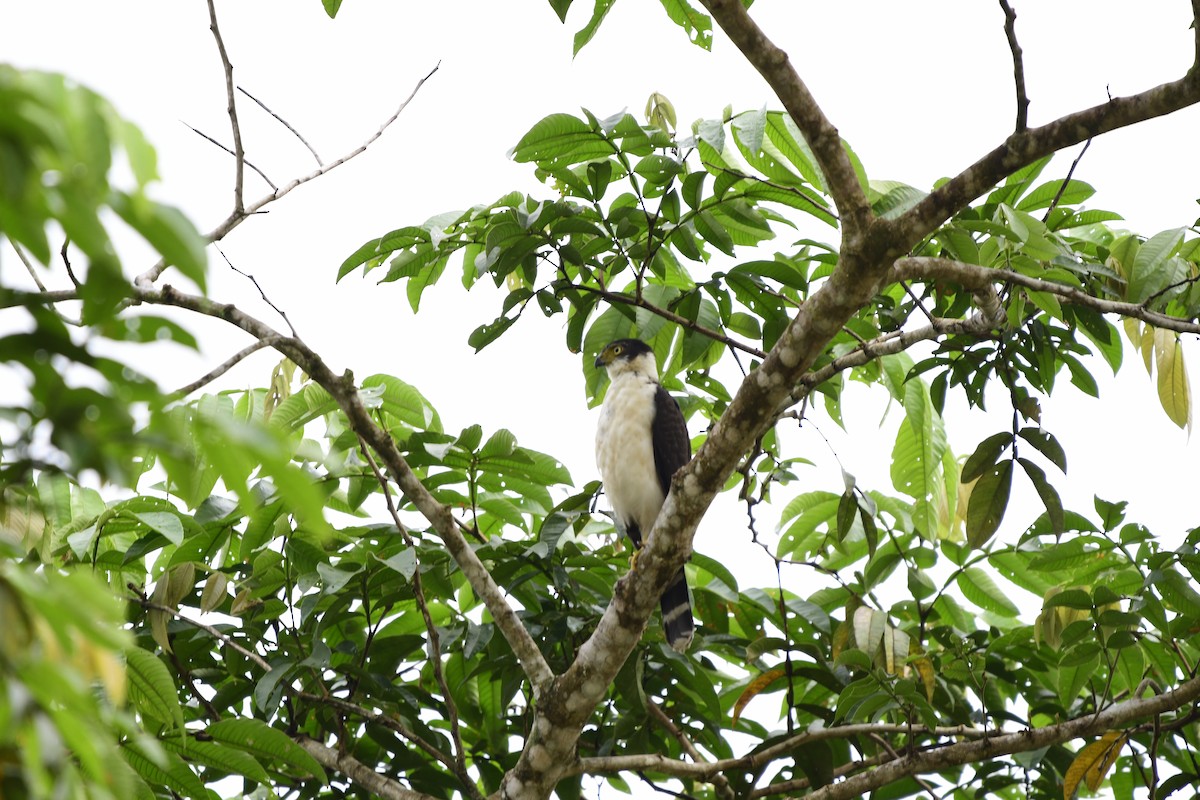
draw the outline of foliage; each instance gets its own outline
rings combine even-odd
[[[1118,371],[1124,349],[1112,309],[1125,310],[1124,333],[1157,379],[1163,411],[1182,428],[1191,425],[1189,386],[1174,322],[1200,317],[1200,240],[1179,229],[1144,237],[1116,228],[1117,214],[1084,207],[1093,189],[1074,178],[1042,179],[1049,156],[1023,167],[922,239],[909,256],[939,260],[946,272],[896,274],[836,333],[725,484],[750,512],[744,542],[763,546],[781,570],[775,586],[743,586],[713,554],[696,553],[686,566],[699,628],[690,654],[675,654],[652,623],[579,733],[578,764],[555,787],[560,798],[580,797],[586,771],[627,792],[631,775],[680,784],[689,796],[764,797],[818,789],[900,757],[1013,731],[1042,731],[1196,679],[1200,527],[1173,549],[1110,501],[1067,509],[1059,496],[1068,456],[1039,414],[1061,377],[1094,395],[1096,364]],[[416,497],[386,478],[353,405],[326,382],[282,364],[271,386],[165,399],[151,382],[77,344],[47,297],[0,287],[1,307],[29,313],[34,330],[2,341],[4,358],[22,372],[30,397],[6,411],[0,503],[0,788],[15,796],[210,797],[218,791],[313,797],[364,796],[358,765],[392,785],[435,797],[491,795],[518,765],[540,722],[536,689],[476,581]],[[531,309],[563,323],[565,346],[580,357],[590,403],[601,401],[605,385],[591,358],[609,340],[634,335],[650,343],[695,432],[726,417],[744,372],[752,374],[839,267],[841,218],[828,175],[789,114],[768,110],[724,114],[677,133],[669,100],[657,96],[646,116],[555,113],[536,123],[511,151],[545,186],[382,234],[348,255],[336,278],[359,272],[402,284],[411,308],[453,267],[467,290],[488,282],[504,290],[499,315],[470,335],[477,351],[499,339]],[[376,374],[351,392],[439,506],[449,509],[555,675],[577,662],[630,567],[594,483],[570,474],[554,456],[522,447],[513,431],[450,427],[410,379]],[[89,263],[75,294],[88,332],[122,341],[193,340],[179,325],[138,313],[127,301],[180,302],[138,289],[112,256],[101,220],[110,208],[203,289],[204,265],[193,229],[141,191],[153,175],[153,151],[95,95],[52,76],[0,71],[1,234],[47,267],[54,221]],[[959,796],[1056,797],[1105,784],[1120,798],[1158,779],[1160,795],[1197,779],[1196,704],[1192,702],[1080,743],[1069,741],[899,778],[878,796],[908,797],[937,784]],[[890,451],[890,487],[810,472],[788,434],[798,421],[819,413],[839,422],[847,379],[886,395],[903,414]],[[957,455],[942,412],[954,392],[974,408],[1004,398],[1013,424]],[[872,178],[846,148],[874,215],[898,219],[928,195],[921,188]],[[705,47],[712,25],[689,4],[663,2],[669,16]],[[113,190],[105,177],[118,142],[135,168],[135,190]],[[1042,507],[1009,508],[1015,481],[1029,481]],[[62,375],[88,367],[103,388],[74,389]],[[67,164],[87,164],[86,181],[45,182]],[[704,775],[684,768],[693,751],[725,765]],[[776,510],[778,530],[760,531],[752,520],[765,506]],[[88,469],[133,493],[89,489]],[[605,758],[642,755],[635,769],[605,768]],[[598,0],[578,51],[612,4]]]

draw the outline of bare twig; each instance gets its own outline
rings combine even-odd
[[[251,281],[260,294],[263,301],[279,314],[289,328],[293,337],[298,335],[287,314],[268,298],[263,289],[257,280],[253,275],[243,271],[234,265],[220,247],[216,247],[218,252],[232,270]]]
[[[40,292],[46,292],[47,288],[38,275],[35,267],[27,255],[22,247],[10,239],[9,241],[13,249],[24,266]]]
[[[233,69],[218,24],[214,0],[208,0],[210,28],[216,43],[224,72],[227,101],[227,110],[230,118],[232,135],[234,146],[233,151],[235,162],[234,214],[244,214],[244,151],[236,107],[233,78]]]
[[[224,362],[213,369],[200,378],[170,394],[171,399],[178,400],[187,396],[220,377],[246,358],[259,350],[269,347],[273,347],[278,343],[277,339],[270,338],[257,340],[236,353]]]
[[[60,255],[69,278],[74,286],[78,288],[81,284],[74,272],[71,264],[68,252],[70,243],[70,239],[65,239],[61,248]]]
[[[300,141],[309,151],[313,156],[319,166],[323,166],[323,161],[312,146],[308,142],[294,127],[268,107],[263,102],[239,85],[237,89],[257,104],[265,111],[278,121]]]
[[[702,763],[706,760],[696,748],[685,732],[677,726],[653,700],[647,698],[646,707],[651,717],[668,731],[679,743],[682,748],[695,763]],[[732,800],[736,795],[727,778],[723,774],[715,773],[710,780],[722,800]]]
[[[1046,211],[1043,217],[1043,222],[1047,221],[1050,215],[1058,205],[1078,166],[1091,144],[1093,138],[1090,138],[1085,142],[1083,147],[1072,163],[1055,196]]]
[[[198,135],[211,143],[225,152],[236,157],[236,153],[214,138],[196,128],[183,120],[179,121]],[[278,187],[263,171],[247,159],[243,158],[242,162],[262,178],[273,190],[277,191]]]
[[[653,314],[706,337],[722,343],[733,349],[742,351],[761,359],[767,354],[759,349],[741,342],[664,308],[655,305],[646,300],[644,296],[630,296],[626,294],[597,288],[582,284],[572,284],[573,289],[598,295],[611,304],[628,305],[644,309]]]
[[[1016,14],[1008,0],[998,0],[1005,15],[1005,33],[1012,56],[1014,67],[1014,80],[1016,96],[1016,114],[1015,131],[1019,133],[1027,129],[1028,111],[1030,102],[1026,93],[1023,59],[1023,52],[1017,39],[1015,30]]]
[[[204,236],[209,243],[219,241],[248,217],[260,211],[266,206],[282,198],[298,187],[324,175],[366,151],[395,121],[414,98],[426,81],[434,75],[440,67],[440,63],[418,81],[409,95],[389,118],[361,145],[332,162],[328,163],[305,175],[296,178],[239,211],[234,212],[215,228]],[[167,264],[162,260],[136,278],[135,286],[148,291],[166,269]]]
[[[455,771],[464,791],[477,800],[484,799],[467,770],[458,709],[445,677],[441,656],[440,637],[428,607],[422,585],[420,567],[418,562],[410,581],[414,597],[424,622],[428,637],[430,663],[437,683],[442,693],[447,712],[447,718],[454,747]],[[387,510],[406,545],[415,554],[414,541],[400,518],[392,496],[390,483],[380,469],[365,441],[359,438],[359,446],[383,492]]]

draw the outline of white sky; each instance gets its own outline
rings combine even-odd
[[[235,265],[253,275],[333,369],[392,373],[417,386],[433,401],[450,431],[477,421],[487,430],[509,427],[523,444],[562,458],[579,486],[596,476],[591,454],[594,414],[586,409],[580,362],[561,345],[563,317],[547,321],[534,311],[477,357],[465,343],[469,331],[498,314],[502,296],[482,285],[467,295],[451,268],[413,317],[400,285],[378,286],[355,275],[334,286],[338,264],[368,238],[448,210],[490,201],[512,188],[538,192],[530,167],[509,162],[504,153],[544,114],[587,107],[602,117],[626,107],[639,116],[651,91],[673,100],[681,122],[779,103],[718,30],[713,54],[692,47],[653,0],[618,2],[597,38],[573,61],[570,36],[587,18],[583,0],[563,28],[545,0],[408,2],[347,0],[337,20],[327,19],[318,0],[219,1],[218,15],[239,83],[292,123],[328,162],[364,141],[435,64],[442,66],[392,128],[366,154],[269,207],[271,213],[245,223],[220,245]],[[927,190],[935,179],[956,173],[1002,141],[1013,125],[1012,65],[998,4],[989,0],[898,3],[758,0],[752,14],[786,51],[874,179],[901,180]],[[158,146],[162,179],[155,196],[183,208],[203,232],[225,218],[232,196],[232,159],[185,128],[182,121],[229,143],[223,81],[203,1],[98,3],[88,0],[0,1],[0,58],[16,65],[61,71],[105,95]],[[1178,77],[1188,68],[1193,52],[1188,2],[1015,1],[1033,124]],[[1196,449],[1159,409],[1151,382],[1128,347],[1120,388],[1106,384],[1099,403],[1063,386],[1045,406],[1044,423],[1067,447],[1072,485],[1059,481],[1067,507],[1090,513],[1092,493],[1131,501],[1132,516],[1173,537],[1200,522],[1192,502]],[[1094,141],[1075,176],[1100,190],[1087,206],[1119,211],[1140,234],[1193,223],[1198,214],[1200,111],[1193,109]],[[847,437],[819,415],[814,419],[864,486],[891,492],[887,466],[897,413],[879,435],[880,397],[846,410]],[[247,155],[279,185],[314,168],[312,158],[292,136],[245,98],[238,99]],[[222,324],[198,321],[190,327],[205,341],[201,359],[165,346],[143,365],[168,388],[186,384],[244,345],[245,338]],[[725,500],[701,527],[696,549],[718,558],[749,551],[742,512]],[[281,325],[250,285],[211,254],[211,295]],[[960,454],[1010,423],[1006,404],[999,397],[987,416],[950,415],[950,445]],[[264,386],[278,357],[262,352],[228,374],[221,387]],[[1022,491],[997,535],[1015,539],[1038,511],[1031,492]],[[841,491],[837,469],[809,472],[777,501],[813,487]],[[122,240],[130,276],[149,266],[149,254],[134,242]],[[799,454],[829,462],[823,441],[804,434]],[[7,283],[24,273],[7,251],[0,259]],[[745,576],[770,562],[749,556],[732,564]],[[1061,156],[1043,177],[1062,177],[1077,150]],[[258,198],[267,188],[248,170],[247,198]],[[1102,379],[1108,369],[1096,358],[1093,371]],[[756,580],[772,585],[773,571]]]

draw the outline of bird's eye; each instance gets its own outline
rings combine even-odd
[[[622,347],[618,345],[613,347],[613,354],[615,355],[619,355],[621,354],[623,349]]]

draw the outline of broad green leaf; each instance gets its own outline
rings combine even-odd
[[[584,27],[574,35],[573,54],[576,55],[592,39],[616,0],[593,0],[594,4],[592,16]]]
[[[712,42],[712,33],[711,18],[694,7],[686,0],[660,0],[670,19],[684,29],[692,43],[706,50],[711,50]]]
[[[1039,451],[1064,473],[1068,470],[1065,452],[1055,437],[1043,429],[1028,427],[1018,430],[1018,435]]]
[[[1138,250],[1130,268],[1125,299],[1130,302],[1142,303],[1168,286],[1174,273],[1171,262],[1171,258],[1182,243],[1186,229],[1178,228],[1160,232],[1143,243]]]
[[[210,796],[204,784],[188,766],[174,753],[162,753],[165,765],[161,766],[145,754],[135,744],[121,748],[121,754],[129,765],[150,785],[167,788],[173,794],[197,800],[210,800]]]
[[[1012,460],[1004,460],[985,470],[972,487],[966,515],[966,531],[968,543],[973,549],[980,549],[990,540],[998,528],[1006,510],[1011,489],[1012,477]]]
[[[125,650],[126,670],[129,681],[130,699],[139,710],[165,725],[179,728],[183,723],[183,713],[178,698],[177,689],[167,668],[155,655],[136,647]]]
[[[265,760],[289,766],[317,779],[323,784],[327,783],[324,771],[316,760],[284,733],[256,719],[246,718],[228,718],[210,724],[205,730],[213,740],[246,752],[258,759]]]
[[[997,585],[990,575],[978,567],[971,566],[962,570],[955,583],[966,598],[978,607],[1004,617],[1016,618],[1020,610]]]
[[[988,437],[979,444],[974,452],[963,465],[960,475],[960,480],[964,483],[969,483],[977,479],[988,469],[995,465],[1001,453],[1012,445],[1013,439],[1011,432],[1001,432]]]

